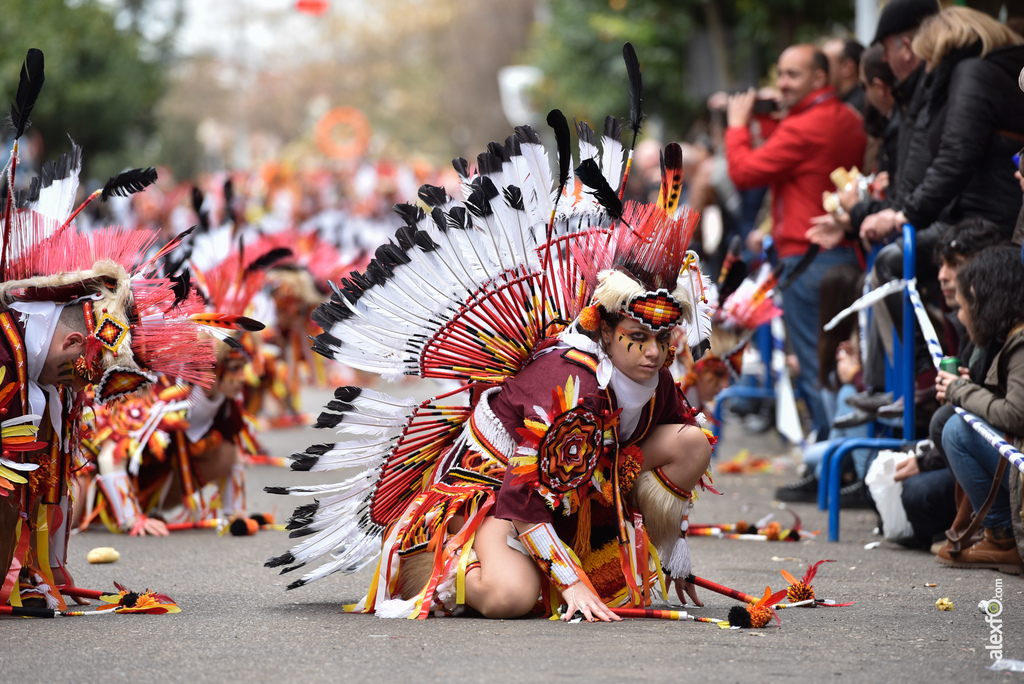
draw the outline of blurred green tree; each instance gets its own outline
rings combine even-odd
[[[538,110],[556,106],[600,124],[606,112],[622,115],[628,111],[627,80],[621,54],[623,42],[630,41],[636,49],[643,69],[645,112],[662,120],[666,135],[679,138],[703,110],[703,102],[689,94],[685,82],[688,68],[713,70],[722,87],[749,85],[733,74],[764,74],[785,45],[815,39],[852,23],[854,3],[850,0],[550,0],[533,33],[529,56],[546,74],[536,96]],[[691,65],[690,43],[700,36],[707,42],[706,63]]]
[[[95,177],[108,175],[127,165],[139,165],[140,149],[155,126],[154,107],[164,89],[163,67],[158,63],[143,58],[140,52],[141,38],[136,28],[117,29],[111,6],[91,0],[79,0],[73,3],[62,0],[5,0],[0,28],[0,102],[8,102],[15,97],[22,63],[29,47],[41,48],[45,57],[45,83],[32,117],[32,124],[49,147],[44,152],[45,158],[52,158],[67,150],[65,135],[69,135],[82,146],[89,174]]]

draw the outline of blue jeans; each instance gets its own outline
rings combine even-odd
[[[831,432],[832,439],[812,444],[805,448],[802,459],[809,468],[814,468],[816,476],[820,477],[823,459],[826,452],[832,445],[850,438],[868,437],[868,425],[863,425],[850,428],[834,428]],[[850,453],[859,479],[863,480],[874,450],[870,449],[855,449]],[[841,386],[836,396],[834,415],[842,415],[852,410],[846,400],[856,392],[856,388],[851,384]],[[823,406],[828,402],[823,401]]]
[[[819,318],[820,282],[827,271],[841,264],[859,265],[853,248],[836,248],[817,255],[808,268],[782,292],[783,306],[783,318],[789,343],[799,362],[800,372],[794,385],[800,390],[808,405],[814,425],[821,439],[828,436],[830,427],[826,410],[819,395],[817,346],[821,331],[821,322]],[[788,273],[799,262],[801,257],[789,257],[782,259]]]
[[[958,415],[953,415],[947,422],[943,430],[942,439],[943,448],[952,471],[971,502],[973,508],[976,512],[989,494],[995,472],[1001,458],[997,450],[991,445]],[[1009,471],[1005,470],[1003,476],[1001,486],[993,504],[983,523],[985,528],[1005,528],[1011,526],[1011,517],[1009,497]]]

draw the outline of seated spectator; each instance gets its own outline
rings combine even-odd
[[[787,340],[800,364],[797,385],[810,409],[819,438],[828,436],[829,422],[817,388],[818,363],[816,352],[818,334],[819,284],[823,274],[841,264],[859,264],[852,245],[845,244],[803,260],[811,245],[806,236],[812,217],[820,213],[822,193],[835,188],[828,175],[837,167],[849,168],[862,162],[866,141],[859,115],[840,101],[829,83],[829,63],[821,51],[811,45],[796,45],[788,48],[779,56],[777,85],[785,115],[759,148],[752,148],[750,129],[757,92],[753,90],[729,98],[725,144],[729,174],[738,191],[768,185],[772,194],[772,239],[789,278],[799,264],[803,269],[782,293]]]
[[[981,377],[963,367],[960,375],[940,371],[935,384],[938,397],[971,413],[1019,447],[1024,446],[1024,297],[1024,270],[1019,251],[1014,247],[989,247],[958,272],[956,296],[959,306],[958,317],[976,347],[992,359],[987,372]],[[957,568],[987,568],[1020,575],[1024,566],[1015,538],[1013,519],[1020,521],[1021,502],[1019,485],[1011,501],[1009,472],[1005,469],[1006,460],[959,415],[953,415],[946,424],[942,434],[943,447],[957,481],[966,493],[976,518],[983,526],[982,539],[957,551],[949,543],[939,550],[937,562]],[[1019,475],[1013,478],[1019,484]]]
[[[943,429],[954,412],[949,403],[943,405],[932,415],[929,426],[929,439],[920,444],[915,457],[904,461],[897,467],[896,480],[903,482],[902,502],[915,536],[907,546],[927,546],[939,539],[945,540],[945,532],[953,523],[957,510],[954,500],[955,478],[950,470],[942,444]],[[936,245],[935,258],[939,268],[939,281],[944,302],[949,311],[946,323],[946,349],[955,349],[957,358],[977,377],[984,377],[992,360],[975,347],[957,317],[956,284],[958,272],[985,248],[1006,243],[995,225],[982,219],[974,218],[965,220],[949,228]]]
[[[888,240],[907,222],[916,227],[917,253],[916,276],[924,300],[937,290],[937,275],[930,258],[934,245],[948,224],[970,215],[992,220],[1009,239],[1021,206],[1021,192],[1006,161],[1019,149],[1024,130],[1024,95],[1015,82],[1024,63],[1022,39],[985,14],[963,7],[952,7],[924,20],[912,43],[914,53],[926,63],[927,76],[923,98],[911,134],[907,164],[920,166],[919,160],[932,156],[918,182],[914,183],[916,172],[904,172],[903,161],[893,206],[863,219],[860,236],[871,241]],[[903,276],[902,243],[897,241],[879,251],[872,276],[873,284],[881,284]],[[884,306],[876,307],[877,330],[884,335],[894,327],[900,329],[901,308],[897,298],[890,298]],[[918,361],[918,400],[929,398],[933,374],[923,342],[919,337],[916,357]],[[866,380],[871,389],[880,390],[884,384],[878,343],[869,349],[869,369],[874,371]],[[872,337],[885,345],[886,337]]]

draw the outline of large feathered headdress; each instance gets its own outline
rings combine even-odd
[[[571,248],[587,282],[593,287],[593,300],[610,312],[620,312],[656,331],[666,330],[692,319],[695,301],[689,278],[687,248],[699,215],[685,207],[672,217],[661,206],[628,202],[621,220],[607,236],[591,232]]]
[[[96,399],[101,402],[135,391],[148,384],[157,372],[205,384],[212,382],[213,347],[198,338],[198,323],[192,316],[202,311],[202,302],[187,285],[157,275],[159,260],[178,244],[176,240],[147,259],[158,238],[157,231],[104,228],[83,235],[72,222],[85,205],[97,197],[123,196],[138,191],[153,183],[157,177],[153,169],[135,169],[116,176],[72,212],[81,164],[81,149],[72,142],[72,151],[44,167],[42,176],[32,182],[27,193],[16,195],[13,188],[18,161],[18,146],[16,142],[7,169],[9,188],[0,231],[4,237],[0,252],[0,306],[17,302],[44,301],[83,306],[86,338],[85,353],[74,363],[74,374],[96,387]],[[17,139],[22,135],[43,82],[43,53],[33,49],[28,52],[11,117]]]

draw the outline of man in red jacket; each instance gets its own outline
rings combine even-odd
[[[788,48],[779,56],[777,84],[784,116],[778,124],[759,118],[768,139],[755,150],[750,129],[756,95],[754,90],[730,97],[725,147],[730,177],[739,191],[767,185],[772,193],[772,236],[780,258],[790,272],[811,246],[806,234],[811,225],[811,218],[822,214],[822,192],[834,190],[829,174],[838,167],[849,168],[862,163],[867,142],[860,116],[838,98],[829,83],[828,59],[813,45],[797,45]],[[808,268],[783,291],[783,309],[788,338],[800,364],[799,386],[808,402],[820,439],[826,436],[830,423],[817,389],[818,362],[816,352],[820,331],[818,286],[823,273],[840,263],[858,263],[851,243],[846,243],[817,255]]]

